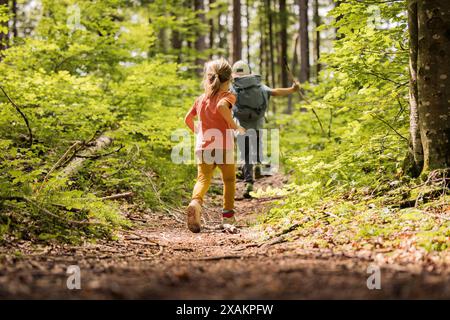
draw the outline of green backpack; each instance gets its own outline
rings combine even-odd
[[[261,83],[261,76],[257,75],[251,75],[249,76],[235,78],[233,83],[232,90],[236,95],[237,99],[234,107],[233,108],[233,113],[234,117],[241,121],[247,122],[252,121],[256,121],[264,117],[266,111],[268,106],[268,97]]]

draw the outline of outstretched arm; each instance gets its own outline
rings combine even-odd
[[[297,82],[293,82],[295,83],[289,88],[278,88],[272,89],[271,94],[273,96],[285,96],[289,95],[293,93],[299,89],[299,86]]]

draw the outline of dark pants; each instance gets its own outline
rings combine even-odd
[[[237,138],[237,142],[239,149],[241,157],[241,162],[244,162],[242,169],[243,174],[245,182],[250,183],[254,183],[253,175],[253,171],[254,165],[262,162],[262,154],[263,150],[262,145],[262,130],[249,129],[245,135],[239,135]]]

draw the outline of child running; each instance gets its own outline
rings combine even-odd
[[[234,129],[243,135],[246,131],[233,121],[231,109],[237,98],[229,92],[230,85],[232,78],[232,70],[230,65],[225,59],[217,59],[205,64],[203,84],[205,92],[197,99],[185,118],[185,123],[197,136],[197,141],[195,149],[198,173],[197,180],[193,191],[192,200],[187,208],[187,223],[189,230],[195,233],[201,232],[201,208],[212,178],[214,169],[219,166],[223,183],[223,207],[222,214],[224,227],[235,224],[234,200],[236,185],[234,151]],[[199,120],[199,125],[195,127],[194,120],[197,116]]]

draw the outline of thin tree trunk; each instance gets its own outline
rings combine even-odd
[[[314,49],[314,60],[316,75],[316,82],[319,82],[319,74],[321,70],[321,66],[319,61],[320,59],[320,48],[321,44],[320,33],[317,29],[321,24],[321,18],[319,12],[319,0],[314,0],[314,15],[313,19],[314,21],[314,25],[316,29],[314,34],[315,34]]]
[[[211,16],[209,20],[209,48],[211,52],[210,55],[210,59],[214,58],[213,57],[213,50],[215,47],[215,24],[214,17]],[[212,5],[215,3],[215,0],[209,0],[209,9],[211,10]]]
[[[221,50],[225,50],[225,52],[227,52],[229,51],[224,49],[226,49],[226,35],[225,35],[224,34],[223,29],[224,29],[221,22],[222,18],[222,14],[220,12],[218,15],[217,21],[217,25],[218,41],[218,48]],[[225,33],[226,34],[226,31]]]
[[[166,28],[162,28],[159,30],[158,39],[159,37],[160,51],[162,53],[167,53],[168,49],[168,41],[167,30]]]
[[[338,32],[338,28],[335,28],[335,39],[338,40],[342,38],[342,37]],[[341,5],[342,1],[336,1],[335,0],[334,5],[335,8]],[[342,19],[342,15],[340,15],[336,17],[336,22],[337,22]]]
[[[418,0],[418,7],[418,70],[417,79],[419,102],[419,119],[424,156],[424,173],[435,169],[450,168],[450,163],[450,79],[450,28],[450,2],[446,0]]]
[[[239,0],[233,0],[233,48],[232,52],[233,62],[235,62],[242,59],[242,41],[241,18],[241,1]]]
[[[260,45],[259,49],[260,51],[259,70],[259,74],[262,75],[264,74],[264,70],[265,56],[265,33],[264,16],[262,11],[261,10],[262,5],[261,7],[260,5],[258,9],[259,11],[259,23],[260,41]]]
[[[225,41],[227,55],[232,59],[233,57],[233,36],[234,38],[233,30],[234,26],[233,25],[233,7],[231,6],[228,11],[226,15],[225,31],[225,35],[224,36],[226,40]]]
[[[180,63],[182,62],[182,54],[181,56],[182,43],[181,36],[179,31],[174,30],[172,33],[172,37],[171,41],[172,45],[172,49],[176,52],[177,58],[177,62]]]
[[[202,73],[204,62],[205,64],[205,59],[203,58],[204,52],[206,48],[206,35],[201,32],[197,32],[195,44],[195,48],[197,52],[197,57],[195,61],[195,63],[198,67],[197,69],[197,73]],[[194,3],[194,8],[197,13],[197,19],[202,23],[206,23],[204,11],[205,9],[203,0],[195,0]]]
[[[17,18],[18,13],[17,0],[13,0],[12,3],[13,22],[12,25],[12,34],[13,38],[17,38],[18,36],[18,31],[17,27],[18,17]]]
[[[288,17],[286,7],[286,0],[279,0],[279,12],[280,12],[279,16],[280,20],[280,30],[279,34],[281,50],[281,60],[279,65],[281,66],[281,87],[288,87],[288,76],[287,71],[284,65],[288,58],[287,55],[287,45],[288,47],[287,38],[287,29]]]
[[[246,25],[247,25],[246,29],[246,33],[247,57],[247,61],[250,65],[250,60],[251,59],[250,54],[250,36],[251,38],[250,29],[250,4],[249,0],[246,0]]]
[[[299,11],[300,9],[299,17],[300,29],[299,33],[300,39],[300,70],[299,79],[300,83],[304,83],[310,80],[310,64],[309,57],[310,53],[309,48],[308,20],[308,0],[299,0]]]
[[[291,70],[294,75],[296,71],[296,67],[298,63],[298,58],[297,51],[299,39],[299,38],[298,34],[295,38],[293,50],[293,55],[291,69]],[[293,106],[293,95],[289,95],[288,100],[288,106],[285,112],[285,113],[290,114],[292,114]]]
[[[169,31],[167,27],[162,27],[158,32],[158,38],[159,42],[158,43],[159,47],[159,51],[164,54],[168,52],[169,48],[169,36],[168,31]],[[161,9],[162,9],[162,16],[166,17],[168,13],[166,3],[164,2]]]
[[[274,59],[275,79],[276,87],[277,85],[278,87],[281,82],[281,75],[279,71],[277,70],[279,65],[279,64],[283,62],[280,60],[281,56],[280,54],[281,48],[280,44],[279,23],[280,18],[279,15],[278,0],[272,0],[273,8],[272,6],[273,20],[273,29],[274,39],[273,37],[274,45],[274,53],[273,51]],[[272,105],[275,106],[275,103]]]
[[[423,151],[419,123],[418,100],[417,73],[418,45],[418,31],[417,8],[417,0],[408,0],[408,20],[410,55],[410,64],[409,68],[410,72],[409,97],[410,113],[410,154],[412,158],[410,171],[413,176],[418,176],[422,170],[423,164]]]
[[[268,15],[264,14],[264,20],[263,18],[264,23],[262,27],[262,31],[261,32],[265,35],[263,47],[264,47],[264,59],[265,81],[267,85],[270,85],[270,53],[269,42],[269,38],[267,35],[267,28],[268,24],[266,19]]]
[[[265,0],[266,2],[266,7],[268,20],[269,34],[269,56],[268,54],[269,59],[271,80],[271,87],[275,87],[276,83],[275,82],[275,74],[274,55],[274,51],[273,30],[273,16],[271,6],[271,0]]]

